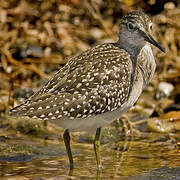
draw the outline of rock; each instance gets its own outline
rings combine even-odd
[[[163,115],[163,116],[156,118],[152,118],[148,119],[147,124],[147,128],[151,131],[162,133],[167,133],[179,131],[180,133],[180,111],[172,111],[168,112],[169,113]]]
[[[175,4],[173,2],[169,2],[165,4],[164,7],[165,10],[171,10],[175,9]]]
[[[17,99],[22,102],[23,101],[30,97],[34,92],[33,91],[31,88],[23,87],[24,88],[16,89],[13,95],[13,98]]]
[[[41,47],[37,45],[32,45],[25,43],[21,43],[23,44],[16,44],[13,46],[11,47],[14,49],[13,56],[15,59],[20,60],[24,59],[25,58],[40,58],[44,56],[44,53],[42,47]]]
[[[158,88],[158,90],[156,94],[156,98],[159,99],[166,97],[169,97],[173,90],[174,90],[174,86],[170,83],[164,82],[160,82]]]
[[[161,168],[153,170],[148,173],[146,173],[139,175],[131,177],[126,178],[122,178],[122,180],[151,180],[149,179],[154,180],[179,180],[180,178],[180,167],[168,168],[170,167],[161,167]]]

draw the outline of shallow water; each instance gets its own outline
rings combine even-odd
[[[96,169],[95,158],[92,144],[86,142],[80,143],[75,140],[72,143],[72,148],[75,165],[73,172],[69,172],[68,161],[63,142],[58,143],[55,141],[52,142],[48,141],[40,141],[32,139],[27,141],[23,140],[9,141],[7,143],[31,144],[32,147],[36,147],[36,153],[33,155],[17,155],[14,157],[0,157],[0,179],[11,179],[15,180],[24,179],[47,179],[51,180],[62,179],[120,179],[124,177],[129,177],[145,173],[157,168],[164,167],[180,167],[180,152],[171,141],[163,142],[162,137],[160,137],[161,141],[155,141],[150,138],[144,138],[140,140],[137,138],[132,138],[128,139],[120,138],[116,142],[112,139],[107,143],[102,145],[101,150],[103,168],[101,173],[97,173]],[[43,150],[41,153],[37,153],[37,149]]]

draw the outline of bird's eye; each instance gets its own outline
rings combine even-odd
[[[129,22],[128,21],[127,28],[128,26],[128,30],[133,31],[131,30],[135,30],[135,25],[133,23]]]
[[[152,23],[149,24],[149,28],[152,32],[152,27],[153,29],[152,24]]]

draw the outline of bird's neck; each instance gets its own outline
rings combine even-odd
[[[129,53],[132,61],[136,61],[137,57],[144,45],[142,44],[138,45],[136,44],[132,44],[124,43],[124,39],[123,41],[120,39],[114,44],[121,49],[123,49]]]
[[[156,68],[156,64],[152,51],[151,47],[149,43],[146,43],[146,44],[142,49],[137,58],[137,65],[141,72],[144,80],[144,88],[152,78]]]
[[[144,39],[140,37],[136,37],[131,34],[127,33],[124,32],[126,31],[122,29],[119,33],[119,40],[114,44],[118,47],[122,49],[123,49],[129,53],[131,58],[132,62],[135,63],[137,62],[133,62],[137,60],[137,57],[141,50],[145,44],[145,43]]]

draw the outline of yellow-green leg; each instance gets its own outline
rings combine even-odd
[[[98,170],[100,170],[102,166],[101,164],[100,149],[100,138],[101,128],[97,128],[95,137],[94,142],[94,149],[96,158],[97,166]]]
[[[71,154],[70,140],[69,130],[67,128],[64,132],[63,137],[65,145],[69,160],[70,165],[70,169],[73,169],[74,166],[73,161],[72,152]]]

